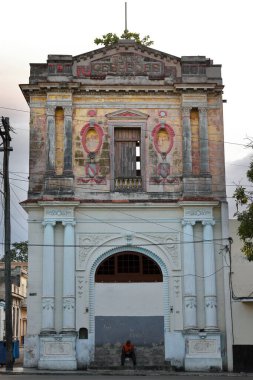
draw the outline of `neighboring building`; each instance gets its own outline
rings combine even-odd
[[[233,328],[233,355],[234,371],[239,372],[253,371],[253,331],[252,327],[253,315],[253,262],[248,261],[241,251],[242,244],[237,233],[239,225],[238,220],[229,220],[229,231],[233,241],[231,249],[231,298],[232,306]]]
[[[94,362],[101,366],[101,354],[109,366],[119,364],[120,344],[129,337],[136,344],[138,364],[162,364],[168,360],[174,367],[189,370],[232,369],[231,325],[229,303],[228,271],[221,249],[227,245],[228,229],[224,159],[223,113],[221,66],[202,56],[176,57],[135,43],[129,40],[121,40],[117,44],[76,56],[66,55],[49,55],[47,63],[31,64],[29,83],[20,86],[31,110],[30,127],[30,166],[28,199],[22,204],[28,214],[29,228],[29,267],[28,332],[25,342],[24,366],[50,369],[74,369],[84,367]]]
[[[19,262],[12,262],[11,267],[11,275],[12,285],[11,289],[12,293],[12,321],[13,339],[19,340],[21,346],[24,342],[24,336],[26,335],[27,321],[27,282],[28,280],[27,263]],[[4,269],[4,263],[0,263],[0,340],[5,340],[5,292]]]

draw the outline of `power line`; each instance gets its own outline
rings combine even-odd
[[[196,141],[205,140],[212,141],[224,144],[229,144],[233,145],[242,146],[246,148],[249,146],[246,144],[239,143],[235,142],[231,142],[220,140],[220,141],[208,139],[200,139],[200,138],[196,136]],[[36,114],[45,119],[46,119],[46,115],[43,115],[40,113],[29,110],[24,110],[13,108],[4,107],[0,106],[0,109],[4,109],[14,111],[27,113]],[[88,118],[75,118],[74,121],[80,121],[88,123],[90,122],[86,119]],[[150,133],[152,133],[153,132],[147,129],[143,129],[147,132]],[[182,142],[179,140],[174,139],[174,141]],[[26,130],[25,129],[16,128],[18,131],[18,129],[22,130]],[[27,129],[28,133],[29,131],[29,129]],[[218,135],[217,133],[216,135]]]
[[[125,245],[120,246],[117,244],[103,244],[99,245],[89,244],[75,244],[71,245],[57,244],[52,244],[28,243],[28,247],[45,247],[64,248],[62,247],[71,248],[93,248],[108,247],[112,248],[112,247],[116,248],[129,246],[127,248],[132,249],[145,246],[165,246],[170,245],[168,246],[175,245],[195,244],[200,243],[209,243],[217,241],[227,241],[230,239],[228,238],[218,238],[220,239],[202,240],[196,240],[191,242],[187,241],[177,241],[162,243],[149,243]],[[2,245],[5,243],[1,242],[0,243]],[[219,244],[223,247],[225,245]]]

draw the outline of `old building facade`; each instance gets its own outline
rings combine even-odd
[[[12,303],[12,327],[13,339],[19,341],[19,345],[23,345],[24,341],[24,337],[27,331],[27,283],[28,279],[27,264],[26,262],[12,262],[11,267],[11,279],[12,283],[11,287]],[[5,341],[5,293],[5,266],[3,262],[0,262],[0,341]]]
[[[222,89],[221,67],[203,56],[176,57],[138,44],[130,40],[121,40],[116,44],[77,56],[49,55],[47,63],[31,64],[29,84],[21,84],[21,89],[30,107],[30,176],[28,198],[22,205],[28,213],[29,229],[29,267],[28,330],[25,353],[25,366],[44,368],[82,368],[100,360],[100,350],[108,351],[108,363],[119,364],[119,345],[129,337],[136,344],[138,363],[149,364],[169,362],[174,366],[188,370],[231,369],[230,325],[227,296],[228,274],[222,250],[227,243],[227,208],[225,188]]]

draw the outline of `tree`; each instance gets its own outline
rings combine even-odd
[[[149,46],[153,44],[153,41],[150,40],[150,36],[149,35],[145,36],[141,39],[140,34],[138,33],[130,32],[126,29],[120,37],[117,34],[113,33],[108,33],[102,36],[102,38],[95,38],[94,43],[98,45],[101,44],[105,46],[109,46],[114,44],[118,42],[121,39],[128,39],[133,40],[138,44],[146,46]]]
[[[11,250],[11,261],[14,262],[28,262],[28,241],[22,241],[20,242],[16,242],[12,244],[13,248]],[[1,261],[5,262],[5,260],[4,256]]]
[[[249,261],[253,261],[253,191],[247,191],[245,187],[239,185],[236,189],[233,196],[236,200],[237,213],[236,213],[237,219],[240,223],[238,230],[238,234],[243,243],[242,251]],[[247,172],[247,177],[250,182],[253,183],[253,158],[250,164],[249,169]],[[242,211],[239,211],[239,206],[243,206],[246,208]],[[253,149],[253,141],[248,145]]]

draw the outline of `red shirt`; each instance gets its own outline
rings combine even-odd
[[[132,344],[124,344],[122,348],[125,353],[130,353],[134,351],[134,345]]]

